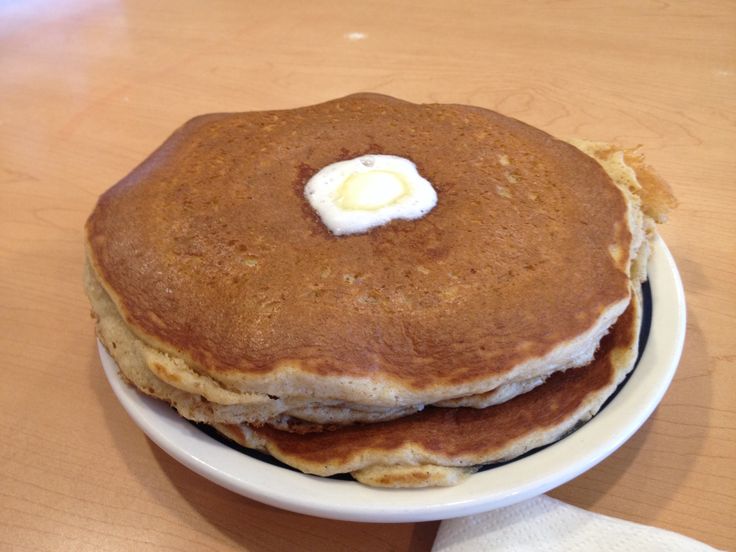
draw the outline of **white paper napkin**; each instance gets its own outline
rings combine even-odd
[[[432,551],[437,552],[525,551],[566,552],[585,552],[601,550],[609,551],[704,552],[717,550],[707,545],[676,533],[630,522],[586,511],[543,495],[518,504],[476,515],[442,521]]]

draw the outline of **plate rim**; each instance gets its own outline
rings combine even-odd
[[[178,415],[164,402],[144,395],[122,381],[114,362],[98,339],[98,350],[105,374],[119,402],[140,429],[161,449],[194,472],[217,484],[245,497],[279,508],[299,513],[337,520],[371,522],[408,522],[429,521],[470,515],[513,504],[546,492],[575,478],[613,453],[641,427],[662,399],[675,374],[683,349],[686,326],[686,306],[682,281],[672,254],[660,236],[656,235],[653,241],[649,269],[649,278],[652,297],[652,318],[649,337],[636,370],[605,409],[571,435],[531,455],[495,468],[477,473],[455,486],[423,489],[384,489],[368,487],[359,483],[308,475],[269,464],[236,451],[208,436]]]

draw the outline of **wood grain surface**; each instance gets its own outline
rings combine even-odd
[[[519,2],[413,0],[400,2],[274,1],[9,1],[0,3],[0,341],[3,379],[0,395],[0,550],[133,550],[429,550],[438,524],[359,524],[312,518],[267,507],[229,492],[188,471],[146,439],[119,406],[102,374],[82,284],[82,227],[99,194],[122,177],[185,120],[200,113],[297,107],[358,91],[378,91],[411,100],[468,103],[496,109],[562,137],[579,136],[630,145],[643,144],[649,160],[671,184],[681,204],[661,232],[681,269],[688,300],[687,342],[676,379],[655,414],[627,444],[599,466],[550,494],[584,508],[684,533],[721,548],[736,549],[736,215],[736,4],[727,1]]]

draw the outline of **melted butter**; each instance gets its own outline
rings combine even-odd
[[[409,186],[401,175],[392,171],[373,170],[369,171],[351,174],[337,190],[336,202],[342,209],[353,210],[376,210],[396,203],[410,192]]]
[[[318,214],[321,220],[335,236],[363,233],[394,220],[413,220],[421,218],[434,208],[437,202],[437,194],[431,183],[418,173],[416,165],[410,160],[396,156],[375,154],[363,156],[331,164],[323,168],[310,178],[304,189],[305,197]]]

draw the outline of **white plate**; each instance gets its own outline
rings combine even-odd
[[[625,442],[646,420],[662,398],[675,372],[681,354],[685,332],[685,301],[681,280],[672,256],[662,240],[657,238],[650,264],[650,282],[653,308],[649,338],[636,369],[611,402],[592,420],[564,439],[535,453],[504,465],[478,473],[455,487],[403,490],[369,488],[354,482],[309,476],[261,461],[234,450],[210,437],[180,417],[163,402],[146,397],[121,381],[116,365],[102,346],[98,344],[101,360],[109,381],[120,402],[139,427],[162,449],[195,472],[232,491],[264,503],[296,512],[334,519],[376,522],[405,522],[443,519],[468,515],[512,504],[543,493],[572,479],[604,459]]]

